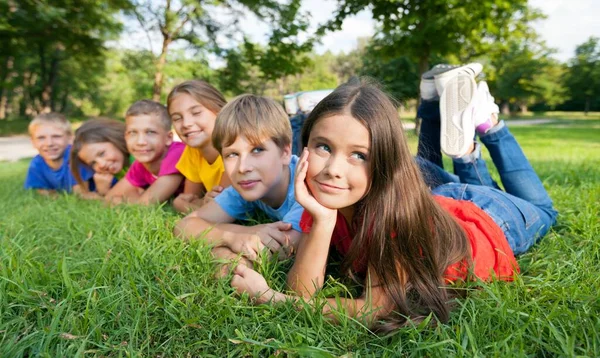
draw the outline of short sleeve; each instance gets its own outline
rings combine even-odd
[[[224,164],[220,154],[215,161],[215,162],[211,164],[207,162],[205,158],[201,159],[202,163],[201,167],[202,169],[199,174],[202,178],[201,180],[205,187],[207,191],[211,191],[213,187],[219,185],[224,172]]]
[[[144,180],[144,176],[142,171],[145,169],[141,163],[135,161],[131,166],[127,172],[125,176],[129,183],[136,187],[144,187],[149,184]]]
[[[288,212],[284,216],[282,220],[284,222],[292,224],[293,229],[299,232],[303,232],[302,228],[300,224],[301,222],[301,218],[303,217],[304,209],[299,203],[295,202],[294,203]],[[312,221],[312,216],[310,220]]]
[[[186,146],[182,153],[179,160],[176,165],[176,169],[187,179],[193,182],[198,183],[202,183],[202,180],[198,172],[198,169],[200,165],[199,158],[198,154],[195,149],[188,146]]]
[[[24,185],[24,189],[50,189],[51,185],[45,179],[42,173],[43,169],[40,165],[40,161],[41,157],[37,156],[31,161],[25,180]]]
[[[305,233],[309,233],[311,231],[313,223],[313,219],[309,212],[305,210],[301,213],[301,217],[299,225],[301,229],[301,232]]]
[[[185,149],[185,144],[178,142],[173,142],[170,146],[166,155],[161,164],[158,176],[163,176],[175,174],[180,174],[180,172],[177,168],[177,164],[179,161]]]
[[[80,175],[82,181],[85,182],[91,183],[93,181],[94,171],[90,168],[84,165],[80,165],[78,169],[78,171]],[[74,177],[71,173],[71,169],[69,166],[69,171],[68,175],[69,179],[69,183],[71,187],[72,187],[78,184],[77,183]]]
[[[254,212],[254,206],[250,203],[243,199],[239,193],[231,186],[222,191],[214,200],[227,214],[233,218],[243,220],[247,219],[249,213]]]

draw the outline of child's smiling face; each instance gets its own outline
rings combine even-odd
[[[53,167],[62,165],[62,156],[70,143],[72,138],[70,134],[66,132],[64,128],[58,125],[47,123],[42,123],[35,126],[31,138],[33,146],[37,149],[40,155],[49,166]]]
[[[324,206],[333,209],[342,209],[350,207],[362,199],[367,192],[370,184],[369,163],[370,137],[367,128],[357,120],[346,114],[338,114],[318,120],[312,128],[307,146],[309,151],[308,166],[306,181],[308,187],[316,200]]]
[[[110,174],[114,175],[120,172],[123,168],[125,162],[125,158],[122,152],[111,142],[99,142],[97,143],[86,143],[82,145],[78,155],[81,160],[96,172],[102,174]]]
[[[289,145],[282,150],[270,138],[259,144],[251,144],[244,135],[239,135],[232,144],[223,148],[221,152],[226,172],[230,179],[235,190],[248,202],[260,200],[272,207],[279,207],[285,200],[290,179],[287,169],[291,159],[291,149]],[[287,173],[288,177],[284,177]]]
[[[211,137],[217,115],[205,107],[188,94],[182,93],[173,98],[169,106],[169,112],[174,128],[181,139],[186,145],[196,148],[201,148],[211,143]]]
[[[128,151],[138,162],[148,165],[161,161],[169,146],[173,141],[171,131],[166,129],[156,115],[142,115],[130,116],[126,118],[126,122],[125,139]]]

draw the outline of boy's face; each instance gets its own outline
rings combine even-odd
[[[285,200],[290,179],[284,178],[285,169],[289,165],[291,158],[291,149],[289,145],[282,150],[270,139],[264,141],[259,145],[253,145],[243,136],[238,136],[232,144],[222,149],[222,155],[225,168],[234,188],[248,202],[259,200],[273,207],[279,207]]]
[[[196,148],[201,148],[211,143],[211,137],[215,123],[216,114],[211,111],[195,100],[192,96],[185,94],[179,94],[170,102],[169,111],[174,128],[181,139],[186,145]]]
[[[156,116],[148,115],[139,115],[137,116],[131,116],[126,118],[126,124],[125,137],[127,148],[131,155],[138,161],[143,164],[150,164],[162,160],[168,146],[173,142],[172,133],[164,128],[160,121]]]
[[[67,147],[71,142],[72,137],[61,126],[53,124],[39,124],[34,127],[31,139],[33,145],[47,164],[55,163],[62,160],[62,157]]]

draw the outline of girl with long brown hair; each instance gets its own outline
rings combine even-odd
[[[459,177],[464,183],[448,183],[430,190],[411,155],[393,102],[376,85],[364,80],[356,80],[341,86],[317,105],[306,121],[302,135],[304,149],[296,175],[296,199],[305,209],[301,222],[304,233],[292,268],[288,275],[288,285],[296,296],[288,296],[270,289],[264,278],[254,270],[240,265],[235,270],[232,285],[240,292],[248,292],[260,302],[271,302],[289,299],[310,298],[323,286],[330,247],[336,250],[345,258],[341,269],[363,279],[364,293],[360,298],[331,298],[323,308],[325,314],[342,308],[348,315],[365,318],[368,324],[382,331],[389,331],[410,322],[419,322],[432,313],[442,322],[448,320],[453,292],[451,286],[454,281],[473,279],[490,279],[511,280],[519,269],[513,253],[522,253],[549,230],[557,215],[540,181],[507,128],[501,122],[479,137],[491,152],[507,190],[525,182],[532,195],[517,197],[473,180],[475,171],[481,177],[490,176],[475,146],[455,160],[455,168],[464,163],[462,171],[472,173]],[[446,118],[461,124],[462,112],[447,113]],[[461,91],[460,84],[452,82],[448,91]],[[489,106],[478,115],[491,117]],[[464,120],[462,126],[474,125],[472,121]]]

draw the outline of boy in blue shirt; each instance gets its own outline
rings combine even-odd
[[[217,258],[231,259],[243,255],[242,262],[252,268],[251,261],[256,260],[258,253],[267,248],[274,253],[279,253],[280,258],[289,256],[293,253],[301,234],[299,223],[303,209],[296,201],[294,195],[294,178],[298,157],[291,154],[291,125],[283,108],[271,99],[252,95],[243,95],[236,98],[225,106],[218,115],[212,134],[213,145],[220,153],[223,159],[225,170],[232,184],[212,200],[177,223],[174,233],[184,239],[192,239],[202,236],[208,242],[216,245],[212,252]],[[267,224],[248,226],[233,224],[237,220],[248,220],[250,215],[258,210],[277,222]]]
[[[30,123],[28,128],[33,146],[38,150],[39,154],[33,158],[30,164],[24,185],[25,189],[36,189],[40,194],[49,195],[60,191],[71,192],[78,187],[69,167],[69,157],[72,139],[72,130],[70,124],[63,114],[55,113],[47,113],[36,116]],[[93,189],[93,171],[81,167],[80,172],[83,180]]]

